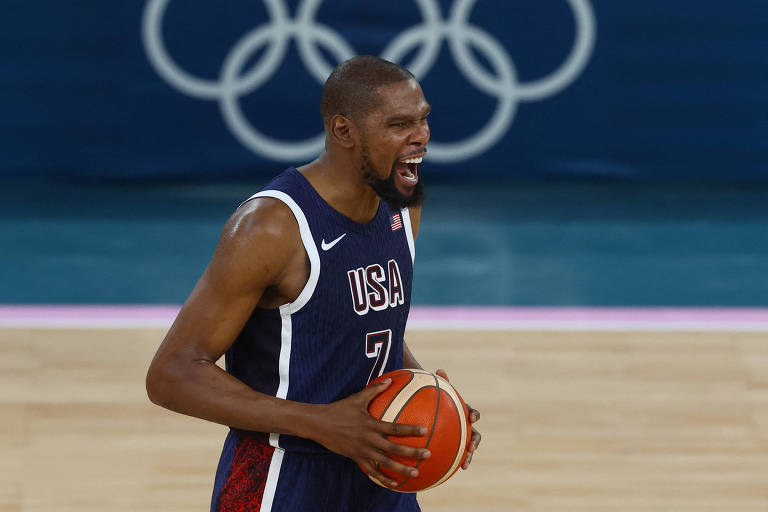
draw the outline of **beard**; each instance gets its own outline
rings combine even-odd
[[[393,211],[398,211],[406,207],[417,206],[422,204],[425,196],[424,191],[424,186],[420,174],[416,184],[413,188],[413,192],[408,196],[402,194],[396,185],[397,173],[396,169],[397,161],[393,164],[388,178],[385,179],[379,178],[369,158],[367,149],[363,147],[362,154],[363,163],[361,168],[365,180],[383,201],[384,200]]]

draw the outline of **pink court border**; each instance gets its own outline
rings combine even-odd
[[[486,307],[423,306],[411,308],[407,329],[414,330],[434,329],[443,330],[670,330],[693,331],[768,331],[768,308],[662,308],[506,307]],[[179,311],[178,305],[0,305],[0,328],[168,328]]]

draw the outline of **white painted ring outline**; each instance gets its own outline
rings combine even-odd
[[[321,152],[324,144],[324,133],[299,142],[277,140],[261,133],[247,119],[239,106],[239,98],[257,89],[273,75],[285,57],[290,40],[295,38],[302,63],[321,85],[333,68],[324,59],[317,46],[322,45],[340,61],[350,58],[357,52],[337,33],[314,19],[323,0],[301,0],[295,20],[290,19],[286,5],[280,0],[263,0],[271,21],[254,28],[237,42],[225,59],[217,81],[194,77],[178,66],[167,51],[162,38],[163,19],[170,0],[147,0],[142,23],[142,38],[150,61],[162,78],[185,94],[202,99],[218,99],[227,126],[241,143],[256,153],[277,161],[294,162],[314,157]],[[397,62],[418,43],[421,47],[409,66],[417,79],[423,78],[435,64],[442,41],[447,40],[453,57],[462,75],[484,93],[496,97],[498,101],[494,114],[478,133],[459,141],[449,143],[431,142],[429,156],[436,162],[456,162],[474,157],[490,149],[505,135],[514,118],[518,103],[538,101],[558,93],[572,83],[585,68],[593,51],[596,34],[594,13],[589,0],[566,0],[573,13],[576,28],[574,46],[563,64],[548,76],[526,83],[519,83],[513,63],[503,46],[483,29],[467,24],[476,0],[455,0],[447,22],[443,20],[436,0],[415,0],[424,22],[402,32],[382,51],[382,58]],[[473,58],[470,45],[484,54],[494,69],[496,76],[492,76]],[[257,64],[241,77],[240,72],[251,55],[265,45],[269,45]]]

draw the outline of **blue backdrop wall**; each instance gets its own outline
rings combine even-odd
[[[507,175],[516,177],[601,176],[654,180],[765,180],[768,176],[768,67],[768,11],[763,0],[741,0],[727,4],[712,0],[649,0],[629,3],[612,0],[521,0],[517,1],[399,0],[393,2],[252,0],[156,0],[127,2],[30,0],[4,0],[0,36],[0,177],[43,175],[109,178],[230,178],[274,175],[282,166],[307,162],[320,148],[322,126],[318,111],[322,80],[337,62],[358,52],[398,59],[417,74],[433,107],[430,175]]]

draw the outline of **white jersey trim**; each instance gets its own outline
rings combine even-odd
[[[299,226],[302,241],[310,261],[310,275],[308,281],[295,301],[284,305],[280,307],[281,314],[290,314],[298,312],[309,300],[313,294],[319,278],[320,268],[320,258],[312,234],[305,216],[303,212],[296,202],[287,194],[283,192],[272,190],[266,190],[253,195],[249,200],[261,197],[269,197],[277,199],[285,203],[291,210]]]
[[[277,447],[274,451],[271,459],[261,505],[260,508],[260,512],[271,512],[274,500],[284,454],[284,450]]]
[[[409,208],[406,207],[401,209],[401,216],[405,230],[408,244],[413,264],[415,261],[415,252],[414,235],[411,223]]]
[[[292,324],[290,311],[286,313],[289,305],[284,305],[280,307],[282,325],[281,330],[281,345],[279,359],[279,374],[280,380],[278,389],[275,396],[282,399],[286,399],[289,385],[290,365],[290,357],[292,345]],[[280,433],[270,433],[269,438],[269,444],[276,448],[280,448],[279,441]]]
[[[295,301],[279,306],[282,324],[281,329],[281,344],[278,367],[280,379],[278,389],[275,396],[282,399],[286,399],[290,381],[290,360],[292,340],[292,322],[291,315],[299,311],[311,298],[319,280],[320,268],[320,258],[306,218],[300,207],[289,195],[279,191],[269,190],[257,193],[249,198],[269,197],[280,200],[290,208],[299,226],[301,239],[310,261],[310,275],[306,284]],[[281,450],[279,443],[280,433],[270,433],[269,440],[270,445]]]

